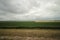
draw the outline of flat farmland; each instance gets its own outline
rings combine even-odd
[[[0,28],[43,28],[41,27],[46,28],[60,28],[60,22],[40,22],[28,21],[0,21]]]
[[[57,30],[53,29],[55,30],[51,29],[0,29],[0,40],[60,40],[60,30],[59,30],[55,29]]]

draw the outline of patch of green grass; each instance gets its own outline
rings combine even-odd
[[[41,27],[60,27],[60,22],[39,22],[27,21],[22,22],[20,21],[0,21],[0,27],[23,27],[24,29],[24,27],[28,28]]]

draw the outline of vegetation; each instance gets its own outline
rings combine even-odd
[[[49,30],[45,29],[0,29],[0,40],[60,40],[60,30],[55,30],[47,29]]]
[[[0,21],[0,28],[48,28],[46,29],[50,28],[54,29],[53,28],[57,29],[56,28],[60,29],[60,22],[39,22],[27,21],[22,22],[24,21],[20,22],[22,21]]]

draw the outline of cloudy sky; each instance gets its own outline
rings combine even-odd
[[[60,0],[0,0],[0,21],[1,21],[4,20],[2,21],[8,20],[6,21],[11,20],[60,20]]]

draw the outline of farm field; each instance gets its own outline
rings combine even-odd
[[[21,21],[23,22],[19,21],[0,21],[0,27],[24,27],[22,28],[26,27],[29,28],[33,27],[31,28],[38,27],[60,27],[60,22],[39,22],[27,21]]]
[[[50,29],[0,29],[0,40],[60,40],[60,30]]]

